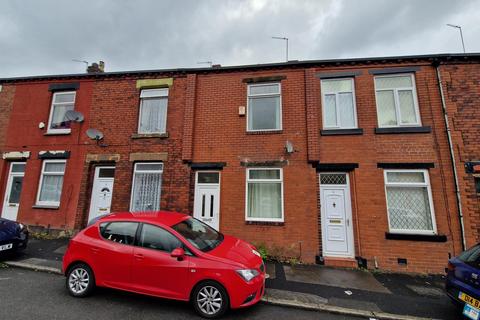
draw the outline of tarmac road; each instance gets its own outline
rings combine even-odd
[[[0,268],[0,319],[6,320],[15,319],[33,319],[37,320],[50,319],[86,319],[105,320],[109,319],[122,320],[175,319],[200,319],[194,312],[192,307],[187,303],[167,300],[106,289],[97,289],[93,296],[81,299],[70,297],[65,288],[65,280],[63,276],[14,268]],[[251,308],[231,311],[225,315],[224,319],[271,319],[280,320],[285,319],[358,320],[359,318],[268,305],[261,303]]]

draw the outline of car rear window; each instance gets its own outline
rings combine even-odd
[[[459,255],[458,258],[459,259],[465,263],[480,269],[480,244],[477,244],[477,245],[467,250]]]
[[[137,228],[139,223],[133,222],[107,222],[100,225],[100,233],[102,237],[110,241],[116,242],[122,244],[133,245]]]

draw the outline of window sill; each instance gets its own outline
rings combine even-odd
[[[340,135],[362,135],[363,133],[363,129],[361,128],[357,128],[353,129],[328,129],[320,130],[320,134],[323,136]]]
[[[436,242],[447,242],[447,237],[444,235],[436,235],[414,234],[403,234],[386,232],[384,237],[388,240],[402,240],[415,241]]]
[[[260,135],[277,134],[282,134],[283,132],[283,130],[270,130],[268,131],[246,131],[246,134],[249,135]]]
[[[59,208],[59,206],[49,205],[33,205],[32,208],[37,209],[43,209],[58,210]]]
[[[44,136],[49,136],[64,135],[70,135],[71,133],[71,131],[67,132],[48,132],[44,133]]]
[[[248,225],[255,225],[272,226],[284,226],[285,223],[284,222],[266,221],[245,221],[245,224]]]
[[[145,134],[135,133],[137,134],[132,134],[131,138],[134,139],[140,139],[157,138],[168,138],[170,134],[166,133],[157,133]]]
[[[393,134],[414,133],[430,133],[431,131],[431,127],[429,126],[421,126],[417,127],[399,127],[379,128],[375,128],[375,133],[378,134]]]

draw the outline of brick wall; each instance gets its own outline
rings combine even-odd
[[[479,142],[480,138],[480,113],[479,109],[480,103],[480,64],[464,63],[448,65],[442,64],[440,67],[447,110],[449,117],[457,165],[457,169],[459,180],[459,187],[462,199],[462,206],[465,223],[465,234],[468,247],[480,242],[480,207],[479,196],[476,192],[475,187],[475,179],[473,173],[467,173],[465,166],[466,162],[476,162],[480,161],[480,146]]]

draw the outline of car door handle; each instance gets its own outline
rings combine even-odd
[[[91,248],[91,251],[95,254],[99,252],[101,250],[98,248]]]
[[[134,254],[134,257],[138,260],[142,260],[144,258],[143,254]]]

